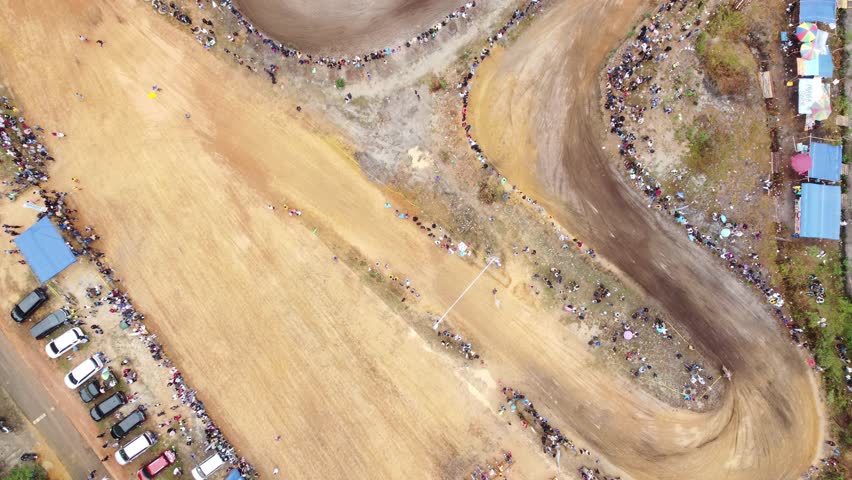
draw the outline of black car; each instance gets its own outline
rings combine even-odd
[[[103,400],[94,406],[90,411],[90,416],[96,421],[100,421],[112,413],[119,408],[127,403],[127,400],[125,396],[122,392],[117,392]]]
[[[89,403],[94,400],[103,393],[101,386],[97,379],[95,379],[87,384],[79,390],[79,394],[81,399],[84,403]]]
[[[14,321],[20,323],[26,320],[43,304],[47,301],[47,295],[44,289],[40,288],[37,288],[21,300],[13,309],[11,313],[11,316]]]
[[[121,420],[111,427],[110,432],[111,436],[116,440],[120,440],[129,434],[134,429],[143,423],[146,418],[145,413],[140,409],[136,409]]]
[[[50,314],[31,328],[31,335],[36,339],[42,339],[60,327],[68,321],[69,316],[67,312],[61,309]]]

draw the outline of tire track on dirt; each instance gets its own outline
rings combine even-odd
[[[474,126],[473,135],[500,171],[540,202],[563,225],[580,236],[683,326],[708,359],[728,365],[735,377],[719,410],[705,414],[669,411],[656,405],[627,404],[624,399],[598,399],[597,408],[611,413],[603,422],[612,431],[593,429],[588,419],[568,414],[569,408],[561,407],[572,428],[585,435],[616,464],[637,478],[680,478],[685,471],[695,478],[797,478],[812,462],[821,438],[821,407],[813,375],[779,328],[762,299],[732,275],[726,275],[713,257],[705,254],[644,203],[616,170],[602,145],[597,73],[608,49],[619,40],[644,3],[637,0],[612,0],[586,4],[566,2],[557,5],[506,51],[500,51],[478,69],[471,99],[470,123]],[[517,118],[517,112],[529,111],[528,118]]]

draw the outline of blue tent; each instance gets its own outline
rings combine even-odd
[[[807,238],[818,238],[834,240],[839,240],[841,215],[841,190],[840,186],[803,183],[800,207],[800,237]]]
[[[54,277],[76,261],[75,257],[56,228],[48,217],[44,217],[13,240],[42,284]]]
[[[820,54],[809,60],[802,58],[797,59],[797,72],[800,77],[814,77],[833,78],[834,70],[833,60],[830,54]]]
[[[828,24],[836,23],[836,0],[801,0],[800,7],[799,22],[820,22]]]
[[[225,480],[243,480],[244,477],[241,474],[239,470],[235,468],[230,471]]]
[[[812,142],[810,148],[810,154],[813,163],[808,175],[809,177],[834,182],[840,182],[842,158],[842,146],[837,146],[816,142]]]
[[[833,61],[831,53],[825,54],[820,54],[818,60],[818,72],[819,76],[826,78],[833,78],[834,68]]]

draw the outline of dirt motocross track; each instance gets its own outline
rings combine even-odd
[[[714,413],[699,415],[685,413],[642,411],[611,421],[621,432],[621,439],[605,435],[595,437],[599,446],[620,458],[614,461],[631,472],[643,471],[646,478],[766,479],[797,478],[812,460],[820,438],[820,406],[812,374],[758,294],[725,270],[711,255],[690,243],[683,232],[644,203],[631,186],[625,184],[617,161],[609,159],[599,140],[605,130],[599,112],[598,70],[610,44],[587,41],[600,35],[618,35],[627,30],[625,19],[640,6],[637,0],[562,3],[522,35],[516,44],[478,68],[471,104],[473,133],[496,166],[534,197],[544,202],[557,219],[584,239],[681,322],[696,340],[696,347],[733,370],[733,381],[723,407]],[[614,149],[614,141],[607,139],[608,149]]]
[[[500,401],[497,378],[523,389],[554,424],[625,472],[624,478],[769,480],[797,478],[812,461],[821,437],[821,409],[813,376],[756,294],[726,273],[716,260],[664,224],[633,195],[600,149],[596,83],[599,62],[620,38],[639,7],[637,0],[557,3],[522,34],[515,45],[478,69],[472,102],[474,133],[499,167],[658,302],[691,333],[702,353],[733,369],[734,379],[719,410],[701,414],[673,409],[602,365],[582,340],[565,329],[558,316],[530,306],[522,278],[507,268],[488,273],[454,310],[451,320],[487,351],[487,368],[460,368],[441,351],[433,352],[434,335],[388,307],[365,283],[365,269],[330,260],[340,253],[328,238],[337,236],[370,260],[393,265],[393,272],[407,272],[434,311],[451,304],[482,266],[451,257],[382,208],[389,196],[355,169],[349,150],[308,104],[300,116],[284,96],[269,90],[269,80],[234,69],[138,2],[93,3],[49,0],[42,2],[0,2],[0,72],[35,123],[67,133],[67,138],[47,140],[58,161],[48,188],[72,190],[71,176],[80,177],[82,190],[71,194],[84,222],[94,224],[105,237],[101,244],[131,294],[227,435],[264,474],[279,465],[285,478],[459,478],[480,460],[508,447],[517,457],[516,478],[546,478],[540,465],[552,465],[528,434],[494,415]],[[269,201],[304,209],[301,220],[263,208]],[[105,48],[79,42],[79,34],[107,40]],[[506,292],[497,310],[490,291],[495,286]],[[155,83],[163,89],[155,100],[146,97]]]
[[[250,18],[258,28],[285,43],[312,53],[330,52],[334,54],[360,54],[387,47],[395,48],[438,22],[451,11],[464,4],[465,0],[372,0],[368,2],[361,0],[242,0],[237,3],[242,12]]]

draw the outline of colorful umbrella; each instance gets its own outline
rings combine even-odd
[[[832,111],[830,103],[830,98],[824,96],[817,102],[815,102],[811,108],[811,114],[814,120],[819,121],[823,121],[828,119]]]
[[[797,27],[795,35],[802,42],[809,42],[813,41],[816,37],[816,32],[818,29],[817,25],[809,22],[804,22]]]
[[[791,165],[794,170],[799,174],[805,174],[811,169],[812,165],[812,158],[808,154],[804,153],[800,153],[792,157],[791,161]]]
[[[800,56],[805,59],[809,60],[813,59],[815,55],[819,54],[817,46],[815,42],[805,42],[800,45]]]

